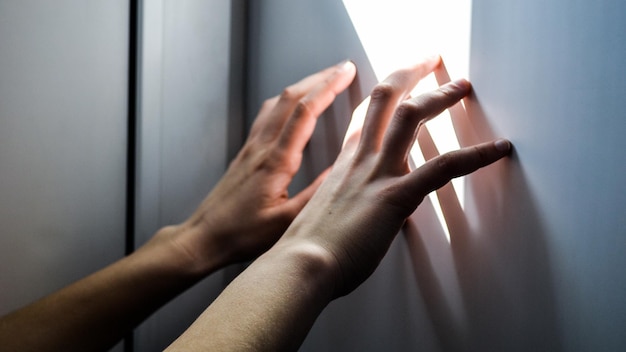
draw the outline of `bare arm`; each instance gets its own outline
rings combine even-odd
[[[355,74],[353,63],[345,62],[312,75],[289,87],[279,96],[268,100],[259,113],[248,140],[221,180],[187,221],[179,225],[163,228],[145,245],[131,255],[76,283],[0,319],[0,351],[44,351],[48,350],[79,351],[107,350],[129,331],[162,305],[204,277],[227,264],[255,258],[275,243],[318,187],[324,175],[300,193],[290,198],[287,193],[287,188],[300,165],[303,150],[312,133],[318,116],[351,82]]]
[[[349,138],[329,175],[277,244],[257,260],[228,287],[169,349],[173,351],[219,350],[224,351],[289,351],[297,349],[319,314],[332,299],[349,293],[364,281],[375,269],[406,219],[428,193],[446,184],[451,178],[466,174],[500,159],[509,153],[510,143],[504,140],[482,144],[437,157],[412,172],[408,168],[407,157],[420,123],[435,116],[467,95],[471,89],[469,83],[463,80],[443,86],[439,90],[408,100],[404,99],[416,83],[440,64],[439,59],[429,59],[414,67],[395,73],[374,89],[362,132]]]
[[[57,350],[70,351],[105,350],[111,347],[117,342],[130,330],[163,304],[196,282],[204,276],[204,272],[196,271],[186,261],[185,255],[167,237],[178,235],[179,227],[169,227],[161,230],[151,242],[133,254],[63,289],[0,319],[0,346],[2,350],[13,351],[38,351]],[[215,261],[208,265],[210,272],[220,267],[220,256],[215,255]]]

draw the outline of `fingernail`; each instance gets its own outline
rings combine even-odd
[[[452,84],[461,89],[467,89],[471,88],[471,84],[468,80],[464,79],[459,79],[454,81],[453,80]]]
[[[504,139],[498,139],[498,140],[494,142],[494,144],[497,150],[502,152],[506,152],[510,150],[511,148],[511,144],[508,140]]]
[[[336,65],[338,70],[338,71],[342,72],[351,70],[356,68],[355,64],[349,59],[347,59],[343,61]]]

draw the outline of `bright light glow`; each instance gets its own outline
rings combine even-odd
[[[438,54],[442,56],[449,75],[453,78],[469,78],[469,57],[471,26],[471,0],[343,0],[354,27],[376,75],[379,81],[383,79],[396,69],[414,64],[424,57]],[[439,152],[443,153],[460,148],[448,112],[444,112],[441,116],[428,122],[426,126]],[[432,74],[420,83],[412,93],[413,96],[435,89],[438,85]],[[436,194],[429,195],[449,241],[449,233]],[[423,155],[416,142],[411,152],[412,164],[417,167],[424,163]],[[464,206],[464,180],[460,178],[453,181],[453,185],[458,196],[460,204]],[[350,128],[355,128],[353,120]]]

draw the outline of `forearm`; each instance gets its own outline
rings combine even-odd
[[[168,351],[203,351],[208,350],[231,351],[293,351],[297,350],[317,317],[333,297],[334,285],[333,259],[320,247],[306,242],[286,241],[281,240],[278,244],[248,267],[241,275],[234,280],[181,337],[170,346]]]
[[[153,241],[129,256],[57,292],[0,319],[0,349],[10,351],[30,351],[59,350],[68,351],[105,350],[111,347],[135,326],[168,301],[192,285],[211,271],[210,265],[200,268],[190,265],[188,259],[172,244],[166,238],[174,234],[167,233],[175,230],[171,227],[160,231]],[[213,265],[213,270],[219,266],[216,261]]]

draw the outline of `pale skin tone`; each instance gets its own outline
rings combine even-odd
[[[161,229],[152,240],[131,255],[92,275],[33,304],[0,319],[0,340],[6,350],[34,351],[49,350],[107,350],[131,329],[169,300],[215,270],[234,262],[252,259],[268,250],[234,280],[185,333],[170,346],[171,350],[197,351],[210,350],[242,350],[267,351],[296,350],[318,315],[332,299],[350,292],[372,273],[406,219],[429,192],[447,183],[451,178],[468,173],[502,158],[509,152],[510,145],[507,141],[490,142],[441,156],[410,173],[407,164],[407,154],[420,122],[432,117],[469,93],[470,85],[466,80],[447,85],[435,92],[409,100],[405,98],[417,81],[440,64],[440,58],[431,58],[391,76],[374,90],[363,131],[350,137],[327,177],[325,173],[299,194],[289,198],[287,188],[300,165],[303,150],[313,131],[317,118],[352,81],[356,73],[354,64],[346,62],[319,72],[289,87],[279,96],[267,100],[261,109],[244,146],[222,179],[190,218],[182,224]]]
[[[307,188],[292,197],[287,194],[287,188],[300,165],[303,150],[315,126],[314,112],[323,111],[351,82],[355,74],[354,65],[342,63],[314,74],[285,89],[280,96],[269,99],[262,107],[245,144],[220,181],[192,215],[182,224],[163,228],[147,243],[131,255],[63,289],[0,319],[0,351],[89,351],[108,350],[128,332],[161,306],[211,273],[229,264],[254,259],[274,244],[316,190],[323,178],[323,174]]]
[[[511,146],[508,141],[500,140],[462,149],[433,159],[414,171],[409,170],[407,157],[420,124],[456,103],[470,92],[470,84],[463,79],[446,85],[436,91],[411,99],[405,98],[418,81],[440,64],[440,58],[431,58],[413,67],[396,72],[374,89],[363,129],[349,137],[332,170],[318,190],[277,243],[236,278],[183,335],[170,346],[169,351],[288,351],[297,350],[316,318],[332,299],[349,293],[362,283],[375,269],[408,216],[413,212],[426,195],[444,185],[452,178],[469,173],[496,161],[509,153]]]

